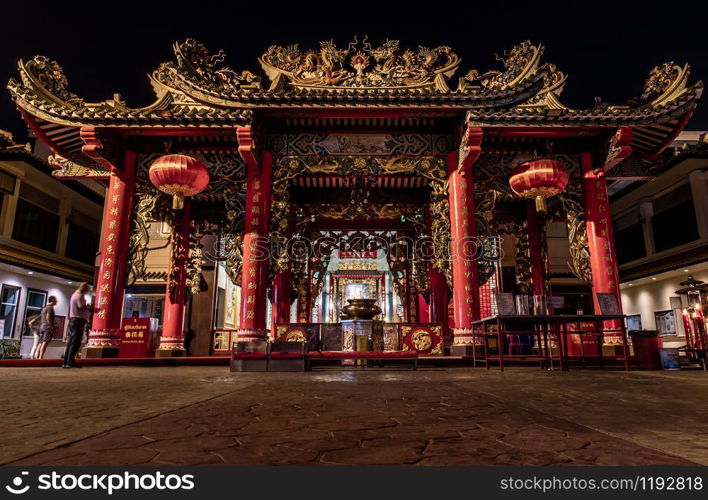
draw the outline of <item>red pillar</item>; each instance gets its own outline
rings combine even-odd
[[[590,153],[582,153],[581,158],[583,170],[583,200],[586,218],[586,226],[593,286],[592,288],[595,313],[601,314],[596,293],[611,293],[615,295],[620,312],[621,308],[618,273],[610,209],[607,191],[607,182],[603,170],[594,171],[592,167],[592,157]]]
[[[127,257],[135,187],[136,156],[134,152],[126,152],[122,172],[112,173],[106,194],[101,236],[100,263],[96,286],[95,310],[86,348],[86,357],[117,357],[120,340],[120,331],[123,308],[125,276],[127,268]]]
[[[430,310],[429,306],[426,302],[423,294],[418,294],[417,301],[418,299],[418,312],[419,316],[418,321],[422,323],[426,323],[430,322]]]
[[[247,177],[247,190],[246,211],[242,273],[242,286],[240,327],[238,331],[238,339],[242,341],[267,338],[266,321],[269,253],[268,236],[271,196],[272,154],[268,152],[263,152],[261,164],[259,169],[249,165]]]
[[[191,216],[191,200],[185,199],[183,209],[175,214],[177,219],[171,235],[170,249],[171,255],[168,271],[168,276],[163,317],[163,326],[159,348],[155,354],[159,357],[185,356],[184,341],[184,316],[186,300],[187,266],[189,255],[189,243],[192,223]]]
[[[277,274],[274,280],[272,291],[272,297],[273,305],[272,309],[273,319],[273,332],[275,332],[275,325],[290,323],[290,314],[291,278],[291,274],[290,270],[283,270]]]
[[[271,337],[275,339],[276,327],[277,324],[286,324],[290,322],[292,284],[292,273],[288,262],[288,267],[277,274],[274,279],[272,290],[272,320]],[[288,209],[288,219],[287,234],[277,236],[282,237],[292,238],[295,227],[295,216],[294,211]],[[286,240],[283,244],[287,244]],[[324,322],[324,318],[320,321]]]
[[[453,296],[454,318],[453,343],[458,344],[472,344],[472,321],[478,317],[479,306],[478,295],[478,269],[476,259],[476,252],[477,248],[474,239],[476,235],[476,221],[474,215],[474,194],[471,164],[460,164],[457,151],[448,154],[448,172],[451,237],[451,252],[453,279]]]
[[[528,200],[527,205],[527,228],[529,239],[529,246],[531,269],[532,295],[545,295],[545,267],[543,257],[543,238],[539,221],[539,216],[535,208],[534,202]]]
[[[430,322],[435,323],[441,323],[443,326],[443,331],[447,333],[448,317],[448,300],[449,288],[445,276],[431,264],[429,268],[429,287],[430,299],[429,313]]]

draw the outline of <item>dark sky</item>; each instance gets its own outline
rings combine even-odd
[[[357,2],[352,0],[317,3],[298,0],[279,7],[271,0],[237,0],[222,3],[203,0],[191,2],[140,2],[96,0],[90,3],[54,2],[45,8],[35,1],[23,0],[3,6],[0,33],[0,82],[16,75],[16,60],[43,53],[63,65],[72,91],[88,100],[104,100],[119,91],[131,106],[148,105],[154,98],[146,75],[172,56],[171,42],[189,37],[199,38],[213,51],[225,49],[229,67],[261,73],[256,58],[271,44],[300,44],[301,48],[314,48],[319,40],[333,39],[343,46],[355,36],[366,34],[376,44],[388,38],[399,39],[404,47],[450,45],[463,59],[460,74],[473,67],[481,71],[500,68],[493,56],[527,38],[546,45],[544,60],[558,65],[569,77],[562,100],[572,107],[591,107],[595,96],[615,105],[641,93],[643,83],[652,67],[664,61],[688,62],[692,68],[691,82],[708,79],[708,12],[701,11],[703,2],[594,2],[586,0],[571,0],[557,3],[496,1],[453,3],[432,0],[413,2]],[[26,130],[6,91],[0,94],[0,128],[12,131],[20,142],[26,138]],[[708,130],[708,103],[702,103],[687,129]]]

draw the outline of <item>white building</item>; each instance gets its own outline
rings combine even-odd
[[[657,178],[650,182],[637,182],[616,195],[612,203],[613,220],[620,275],[623,312],[629,316],[628,323],[630,328],[657,330],[663,335],[665,346],[678,347],[685,345],[685,335],[680,309],[672,309],[671,297],[679,297],[675,292],[690,275],[696,279],[708,282],[708,134],[704,132],[682,132],[663,156]]]
[[[0,130],[0,338],[7,344],[21,343],[21,351],[24,356],[32,349],[33,339],[26,327],[27,319],[38,313],[45,304],[49,296],[55,296],[59,300],[55,310],[57,318],[55,336],[44,357],[58,357],[62,355],[64,344],[62,340],[66,332],[69,298],[81,281],[93,282],[94,272],[103,208],[103,187],[94,181],[59,181],[51,175],[53,170],[45,160],[46,152],[32,150],[31,145],[16,145],[9,133]]]

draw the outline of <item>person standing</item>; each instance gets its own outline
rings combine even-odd
[[[40,323],[41,315],[38,314],[31,317],[27,320],[27,327],[33,337],[33,345],[31,349],[30,355],[30,359],[37,359],[37,356],[41,342],[40,337]]]
[[[58,303],[55,296],[48,297],[47,305],[42,309],[40,314],[41,320],[39,331],[39,344],[36,355],[36,359],[42,359],[45,353],[46,349],[54,334],[55,316],[54,306]]]
[[[69,310],[69,330],[67,344],[65,352],[63,368],[76,368],[81,367],[75,363],[76,354],[78,353],[83,338],[83,334],[89,317],[89,307],[84,296],[89,289],[89,285],[84,281],[73,294],[70,299]]]

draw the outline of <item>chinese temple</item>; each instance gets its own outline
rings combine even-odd
[[[531,296],[559,295],[549,264],[547,237],[552,224],[564,226],[566,276],[587,289],[593,311],[599,311],[598,294],[613,294],[620,304],[618,275],[608,197],[629,181],[650,180],[661,152],[686,125],[702,93],[702,83],[689,84],[689,66],[668,62],[654,68],[637,96],[618,106],[596,100],[590,109],[571,109],[560,99],[567,77],[557,66],[543,61],[543,47],[526,41],[499,55],[499,67],[483,72],[465,66],[450,46],[406,48],[391,39],[380,44],[357,38],[346,46],[324,41],[316,49],[272,45],[259,57],[260,72],[234,70],[225,65],[226,56],[190,39],[174,45],[175,60],[163,63],[149,77],[157,99],[147,107],[132,108],[117,94],[103,102],[91,103],[72,93],[60,64],[40,55],[19,63],[19,77],[7,85],[19,111],[33,133],[51,149],[57,179],[97,179],[107,184],[93,318],[87,346],[88,357],[115,356],[120,343],[126,289],[148,275],[149,225],[157,221],[170,227],[169,264],[162,285],[164,295],[158,356],[183,356],[187,304],[209,288],[202,277],[204,261],[217,262],[239,294],[230,311],[237,316],[228,338],[213,333],[214,324],[195,335],[210,336],[212,353],[236,340],[266,339],[290,332],[293,325],[319,325],[322,336],[346,316],[347,299],[373,299],[380,319],[421,354],[444,354],[452,347],[474,344],[473,321],[496,313],[496,293],[507,290],[501,260],[511,261],[513,291]]]

